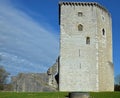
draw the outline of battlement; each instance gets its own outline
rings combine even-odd
[[[106,12],[110,15],[109,11],[104,7],[98,3],[96,2],[68,2],[64,1],[66,2],[62,1],[63,2],[59,2],[60,7],[61,5],[68,6],[93,6],[98,7]]]

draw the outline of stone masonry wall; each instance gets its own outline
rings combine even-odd
[[[48,84],[48,77],[47,73],[19,73],[21,74],[17,74],[19,75],[17,76],[12,77],[12,79],[13,91],[20,92],[36,92],[51,91],[56,91],[56,89]]]
[[[111,18],[110,14],[105,11],[98,8],[97,11],[97,26],[98,30],[97,28],[98,36],[97,34],[98,38],[98,59],[99,75],[99,90],[102,91],[113,91],[114,89],[114,75],[113,71],[114,72],[112,57],[112,29]],[[103,28],[104,30],[104,35],[103,32]]]
[[[88,2],[60,2],[60,28],[61,32],[60,39],[60,67],[59,72],[60,76],[59,81],[59,90],[62,91],[113,91],[114,82],[113,81],[114,78],[113,75],[112,52],[112,37],[111,22],[111,18],[107,10],[99,4],[92,2],[86,3]],[[78,26],[80,23],[83,27],[83,30],[78,30]],[[89,37],[90,39],[90,44],[86,44],[86,38]],[[83,14],[79,15],[78,16],[78,12]]]
[[[65,5],[61,5],[61,26],[60,24],[61,30],[61,35],[60,58],[60,91],[94,91],[98,90],[98,85],[97,81],[98,77],[98,71],[96,65],[97,64],[96,59],[96,51],[97,53],[96,44],[96,38],[95,40],[97,28],[96,17],[96,9],[92,6],[85,6]],[[83,31],[78,31],[78,25],[81,24],[83,25]],[[86,42],[86,38],[89,37],[90,37],[90,45],[87,45]],[[80,18],[78,15],[78,12],[82,12],[83,14]]]

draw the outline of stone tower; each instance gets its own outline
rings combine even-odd
[[[60,55],[59,76],[59,90],[62,91],[91,91],[113,91],[114,89],[114,73],[113,69],[112,52],[112,34],[111,17],[109,12],[102,6],[97,3],[93,2],[60,2],[59,5],[59,10],[60,30],[61,34],[60,35]]]

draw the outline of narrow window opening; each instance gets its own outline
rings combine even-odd
[[[81,62],[79,65],[79,66],[81,70]]]
[[[105,31],[106,30],[102,29],[102,34],[105,35]]]
[[[78,16],[81,17],[83,16],[83,13],[82,12],[78,12]]]
[[[102,16],[102,20],[104,20],[104,16]]]
[[[87,37],[86,40],[86,44],[90,44],[90,37]]]
[[[78,27],[78,31],[83,31],[83,25],[79,24]]]
[[[80,56],[80,48],[79,50],[79,58]]]

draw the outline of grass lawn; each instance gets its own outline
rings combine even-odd
[[[120,98],[120,92],[97,92],[99,93],[95,92],[91,92],[93,93],[90,93],[91,98]]]
[[[57,92],[47,92],[33,93],[23,93],[9,92],[0,92],[0,98],[66,98],[64,97],[68,95],[68,93],[66,92],[59,92],[61,93]],[[120,98],[120,92],[101,92],[97,93],[95,92],[91,92],[90,95],[91,97],[89,98]]]
[[[62,93],[54,92],[47,92],[33,93],[23,93],[19,92],[21,93],[13,92],[0,92],[0,98],[65,98],[65,97],[68,93],[63,92],[65,93],[61,92]]]

